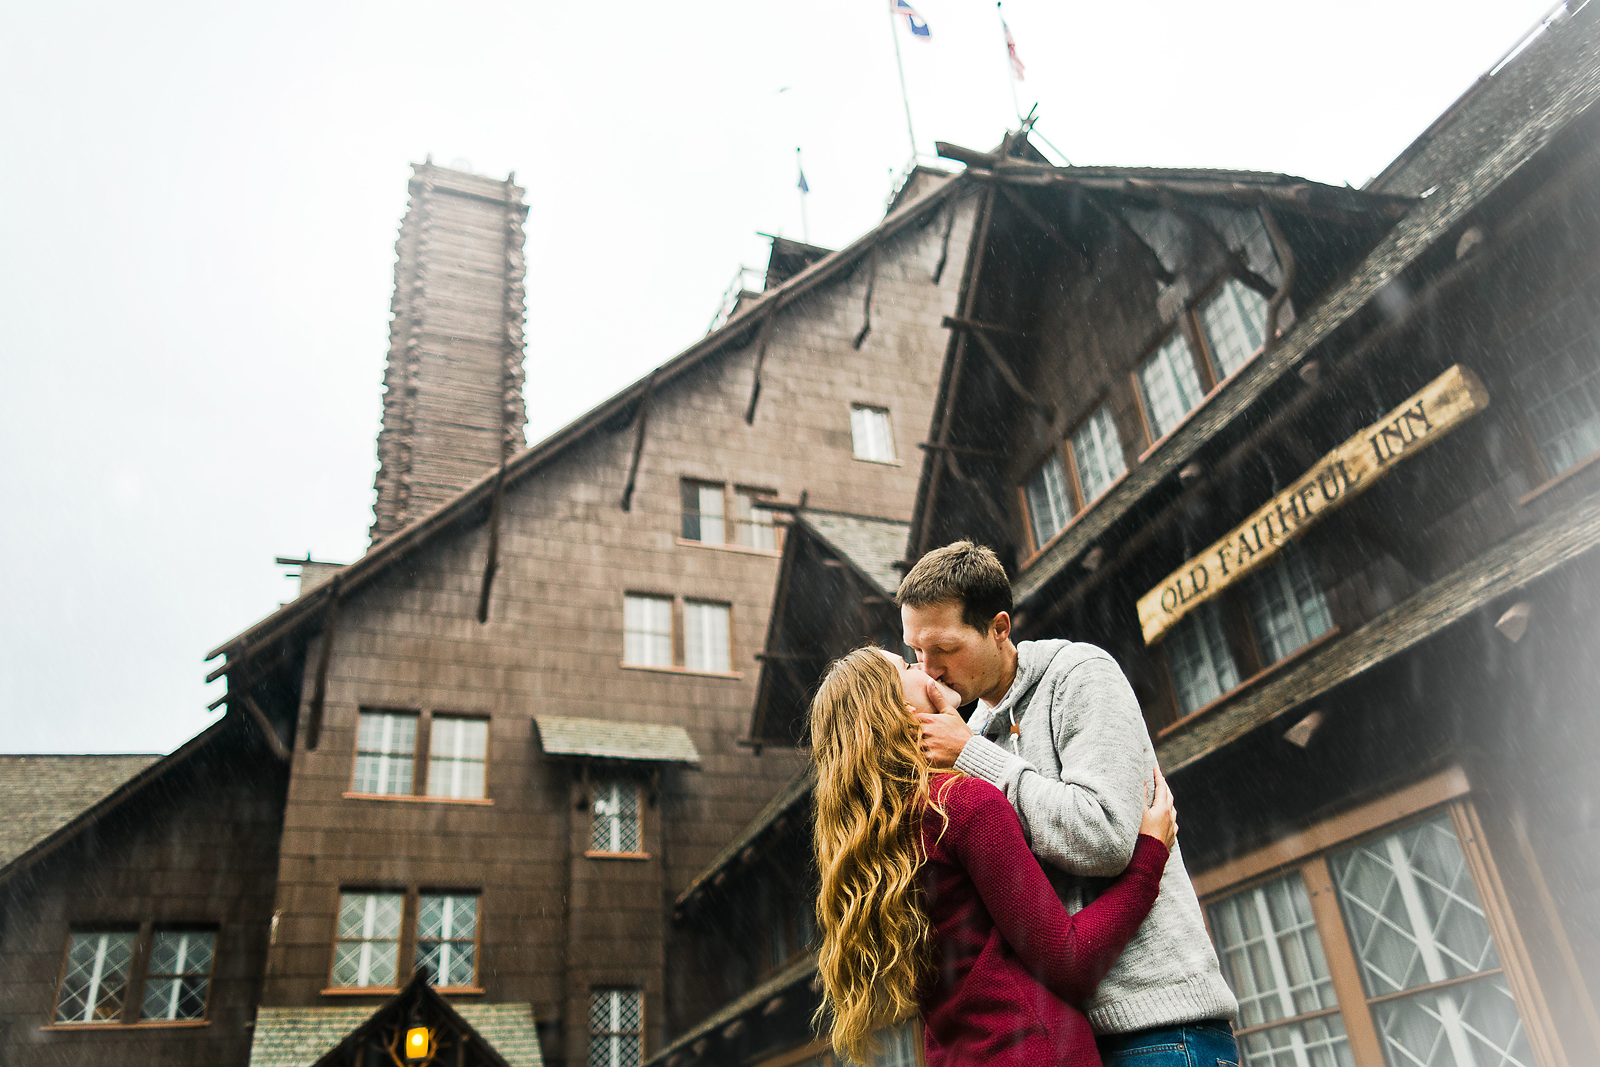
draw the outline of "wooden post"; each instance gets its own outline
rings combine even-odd
[[[754,360],[752,390],[745,415],[746,425],[753,425],[754,416],[762,388],[762,374],[766,352],[778,313],[781,309],[782,297],[775,297],[770,309],[766,311],[758,334],[756,355]]]
[[[868,254],[868,278],[864,302],[864,314],[863,325],[854,339],[853,346],[856,350],[860,349],[871,330],[871,316],[872,302],[878,265],[879,244],[875,242],[871,247]]]
[[[504,483],[507,463],[503,457],[496,478],[492,498],[489,522],[487,556],[481,586],[477,614],[478,621],[482,624],[487,622],[490,595],[498,564],[497,558]],[[635,465],[639,462],[635,453]]]
[[[343,575],[337,574],[329,582],[329,591],[322,630],[322,647],[315,678],[307,725],[306,746],[307,750],[314,750],[317,746],[320,736],[332,649],[335,637],[340,595]]]
[[[631,502],[634,492],[645,440],[648,418],[653,401],[653,395],[659,370],[652,372],[646,383],[636,420],[636,437],[628,475],[620,503],[621,509],[626,512],[631,510]]]

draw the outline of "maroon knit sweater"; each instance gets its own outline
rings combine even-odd
[[[1128,867],[1104,893],[1075,915],[1068,914],[1027,845],[1017,816],[999,788],[977,778],[940,777],[933,792],[949,816],[949,826],[933,811],[923,820],[922,837],[928,859],[919,873],[924,903],[933,927],[936,971],[920,995],[928,1067],[981,1064],[991,1067],[1057,1065],[1097,1067],[1101,1064],[1089,1023],[1077,1006],[1093,992],[1147,916],[1157,896],[1169,850],[1156,838],[1141,834]]]

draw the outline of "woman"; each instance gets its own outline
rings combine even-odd
[[[1093,991],[1150,911],[1177,828],[1170,794],[1158,771],[1155,794],[1127,869],[1100,897],[1070,917],[1029,850],[1010,802],[990,783],[948,772],[933,773],[920,747],[913,711],[927,706],[927,677],[882,650],[862,648],[832,665],[811,705],[810,726],[817,773],[815,839],[822,882],[816,912],[822,937],[818,960],[825,996],[817,1018],[830,1017],[835,1050],[859,1063],[867,1062],[872,1031],[920,1012],[929,1067],[960,1064],[1099,1067],[1093,1033],[1077,1005]]]

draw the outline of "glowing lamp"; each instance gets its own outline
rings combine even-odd
[[[427,1027],[417,1026],[407,1030],[404,1041],[404,1053],[406,1062],[413,1063],[425,1061],[430,1057],[432,1049],[431,1035]]]

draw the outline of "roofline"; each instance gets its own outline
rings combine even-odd
[[[847,551],[828,538],[826,534],[806,520],[804,512],[796,512],[796,518],[810,534],[828,548],[855,577],[870,589],[892,600],[895,594],[894,590],[885,589],[879,582],[866,572]],[[834,514],[865,521],[871,521],[904,526],[909,538],[910,524],[888,519],[873,519],[869,517],[839,512],[820,512],[824,514]]]
[[[177,749],[135,774],[98,801],[0,868],[0,888],[24,870],[43,860],[92,825],[113,812],[147,786],[171,771],[217,739],[231,720],[226,714]]]
[[[365,1020],[355,1026],[336,1044],[317,1057],[313,1064],[325,1063],[334,1054],[344,1050],[357,1034],[362,1034],[381,1013],[401,1006],[402,998],[424,997],[432,1001],[435,1008],[442,1008],[463,1027],[468,1036],[477,1040],[491,1059],[492,1067],[512,1067],[502,1054],[430,984],[424,980],[420,968],[401,989],[378,1005]]]
[[[643,398],[646,391],[676,378],[739,339],[770,310],[779,310],[789,301],[815,289],[844,272],[878,242],[896,235],[968,186],[972,180],[964,173],[897,210],[855,241],[825,257],[756,298],[724,325],[538,444],[507,460],[505,475],[507,488],[531,476],[572,446]],[[447,502],[386,538],[341,571],[340,597],[347,597],[447,529],[466,519],[476,508],[487,507],[499,470],[493,467]],[[334,591],[325,583],[313,588],[205,654],[208,661],[229,652],[229,661],[207,679],[219,677],[236,667],[231,653],[247,645],[257,652],[265,645],[279,641],[312,618],[317,618]]]
[[[769,827],[786,814],[811,793],[815,786],[814,768],[809,759],[805,764],[731,842],[725,846],[703,871],[694,877],[673,902],[674,911],[683,908],[713,878]]]
[[[645,1062],[647,1067],[660,1063],[707,1034],[747,1013],[769,998],[810,977],[818,970],[818,951],[814,949],[766,981],[752,988],[717,1011],[706,1017],[694,1027],[660,1050],[656,1055]]]

